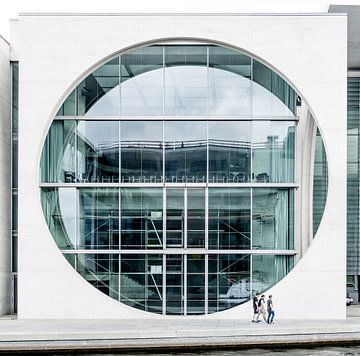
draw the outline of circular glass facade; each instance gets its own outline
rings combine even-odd
[[[238,51],[214,45],[153,45],[122,54],[104,64],[83,80],[65,100],[51,126],[44,145],[41,162],[41,197],[44,214],[52,235],[65,257],[89,283],[114,299],[139,309],[156,313],[174,315],[207,314],[224,310],[248,301],[256,291],[264,292],[288,273],[294,264],[294,180],[296,123],[295,110],[296,93],[289,84],[262,63]]]

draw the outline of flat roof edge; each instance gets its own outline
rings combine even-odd
[[[112,16],[148,16],[146,17],[154,16],[346,16],[348,15],[345,13],[311,12],[313,13],[231,13],[227,12],[221,13],[172,13],[134,13],[136,12],[128,13],[81,13],[64,13],[32,12],[20,12],[18,16],[65,16]]]

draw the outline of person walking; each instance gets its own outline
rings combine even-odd
[[[254,311],[253,315],[252,322],[256,322],[256,318],[258,314],[258,307],[259,295],[261,294],[257,293],[256,293],[255,297],[253,299],[253,311]]]
[[[267,314],[268,312],[267,322],[268,324],[272,324],[274,323],[274,319],[275,315],[274,310],[272,298],[272,294],[271,296],[270,294],[267,300]]]
[[[261,321],[262,320],[259,320],[261,314],[262,316],[264,321],[266,322],[266,317],[265,300],[265,295],[261,295],[261,296],[258,302],[258,312],[256,320],[257,323]]]

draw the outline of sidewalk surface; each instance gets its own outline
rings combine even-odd
[[[245,348],[256,347],[314,345],[360,343],[360,305],[349,308],[350,316],[345,320],[329,320],[325,321],[303,320],[276,320],[275,324],[269,325],[262,322],[258,324],[240,320],[203,320],[194,318],[155,320],[19,320],[4,317],[0,319],[0,353],[23,351],[31,352],[68,350],[99,351],[153,351],[162,348],[169,350],[183,349],[192,350],[203,348]]]

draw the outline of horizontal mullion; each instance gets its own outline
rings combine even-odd
[[[284,116],[262,117],[251,117],[247,116],[241,117],[220,117],[198,116],[135,116],[57,116],[53,119],[57,121],[67,120],[86,121],[153,121],[265,121],[298,121],[300,117],[294,116]]]
[[[98,188],[113,187],[136,188],[142,187],[181,188],[190,187],[199,188],[203,187],[214,188],[212,187],[219,188],[233,187],[242,188],[298,188],[300,184],[296,183],[65,183],[59,182],[61,183],[40,183],[40,188],[45,188],[50,187],[87,188],[94,187]]]
[[[63,250],[60,251],[65,255],[70,254],[122,254],[120,255],[129,254],[158,254],[175,255],[179,254],[184,255],[195,254],[199,255],[229,254],[239,254],[262,255],[280,255],[293,256],[299,253],[295,250],[240,250],[236,249],[230,250],[212,249],[207,250],[203,248],[167,248],[165,249],[128,249],[130,250],[122,249],[85,249]]]

